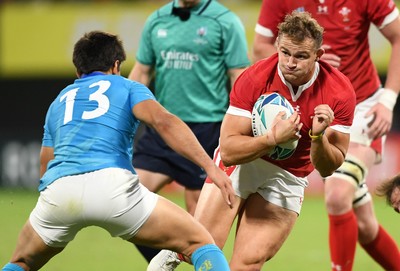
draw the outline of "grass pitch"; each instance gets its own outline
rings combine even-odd
[[[263,270],[274,270],[283,271],[304,270],[313,271],[330,270],[328,243],[328,221],[322,197],[316,196],[306,196],[301,214],[290,236],[276,256],[264,266]],[[105,230],[94,227],[90,227],[81,231],[62,253],[51,260],[42,270],[47,271],[114,270],[123,270],[146,271],[146,262],[133,245],[118,238],[112,238]],[[8,189],[0,189],[0,213],[1,217],[0,246],[0,268],[8,261],[15,246],[17,237],[21,228],[35,204],[38,196],[38,192],[26,190]],[[399,222],[400,217],[380,198],[375,198],[375,208],[379,221],[399,244],[400,240]],[[358,245],[355,262],[353,271],[377,271],[382,270]],[[179,205],[183,206],[182,194],[162,194]],[[233,235],[231,234],[224,251],[229,260],[232,249]],[[189,271],[193,270],[192,266],[184,263],[179,266],[177,271]]]

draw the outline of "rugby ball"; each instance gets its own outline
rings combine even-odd
[[[270,130],[274,119],[278,113],[282,111],[286,112],[286,119],[290,117],[293,114],[294,110],[292,106],[286,98],[277,93],[273,92],[274,93],[264,94],[259,97],[254,105],[252,112],[252,124],[253,136],[258,136],[263,135]],[[283,160],[289,158],[295,151],[299,140],[291,140],[282,144],[278,144],[269,154],[269,157],[275,160]]]

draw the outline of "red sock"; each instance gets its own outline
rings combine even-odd
[[[379,263],[384,270],[396,271],[400,271],[400,254],[399,249],[396,243],[393,239],[385,230],[382,226],[379,226],[378,234],[374,241],[368,244],[362,245],[362,246],[371,257],[378,263]]]
[[[350,271],[352,270],[355,254],[358,236],[358,231],[357,220],[353,210],[341,215],[329,215],[329,237],[330,253],[332,265],[332,271]]]

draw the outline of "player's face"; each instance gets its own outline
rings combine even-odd
[[[399,213],[400,213],[400,187],[395,187],[393,190],[391,197],[391,204],[395,211]]]
[[[308,82],[312,77],[314,72],[316,59],[318,60],[317,51],[315,47],[315,43],[313,39],[308,38],[301,42],[300,43],[293,40],[285,35],[283,35],[278,38],[277,45],[279,60],[279,67],[285,79],[294,86],[299,86],[304,84]]]

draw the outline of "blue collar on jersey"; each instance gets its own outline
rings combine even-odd
[[[175,5],[175,1],[173,1],[171,14],[180,18],[181,21],[186,21],[190,18],[191,14],[191,11],[194,10],[200,9],[200,10],[197,14],[199,15],[208,7],[212,0],[208,0],[203,6],[203,3],[202,2],[206,0],[201,0],[199,4],[194,7],[190,8],[180,7],[176,7]]]
[[[83,74],[79,77],[81,78],[84,78],[92,76],[103,75],[105,75],[105,73],[96,71],[88,74]]]

